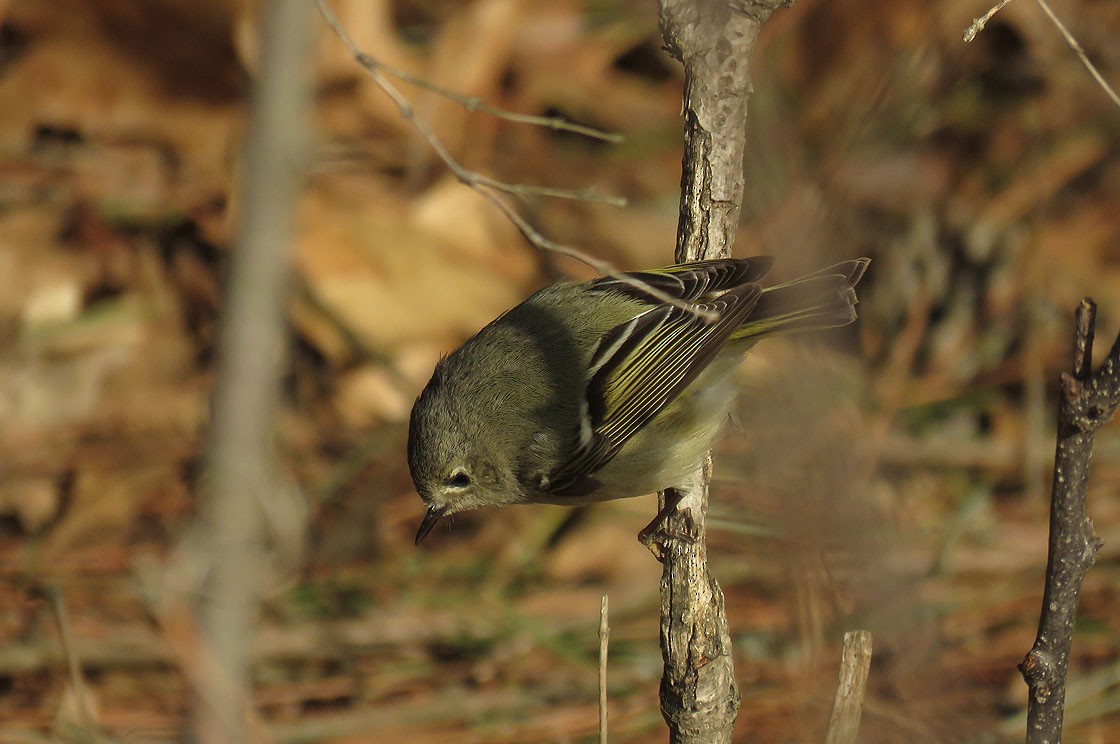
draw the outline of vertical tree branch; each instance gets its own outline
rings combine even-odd
[[[1077,310],[1072,374],[1063,373],[1061,379],[1062,395],[1059,405],[1056,452],[1052,488],[1047,569],[1038,632],[1034,644],[1019,668],[1029,688],[1026,741],[1032,744],[1061,742],[1067,672],[1079,594],[1084,576],[1093,563],[1102,543],[1096,536],[1085,508],[1089,467],[1095,431],[1113,415],[1120,404],[1120,335],[1100,369],[1092,374],[1091,364],[1095,325],[1095,304],[1086,297]]]
[[[599,644],[598,681],[599,704],[599,744],[607,744],[608,724],[607,664],[609,645],[608,594],[601,598],[600,619],[598,630]]]
[[[311,34],[311,6],[304,0],[272,0],[264,5],[261,56],[242,162],[241,209],[238,240],[231,257],[214,400],[214,412],[207,453],[208,491],[200,516],[207,573],[199,597],[199,621],[208,647],[202,685],[196,708],[196,737],[203,742],[244,742],[244,729],[250,631],[259,595],[264,525],[262,505],[269,496],[272,428],[285,344],[284,302],[289,282],[289,250],[293,229],[294,207],[301,183],[309,133],[309,57]]]
[[[839,680],[826,736],[826,744],[853,744],[857,741],[864,697],[869,674],[872,655],[872,636],[870,632],[861,630],[845,633]]]
[[[743,163],[746,139],[747,98],[750,91],[750,57],[762,23],[781,2],[721,0],[660,0],[659,7],[661,29],[669,52],[683,63],[685,74],[684,107],[685,137],[676,257],[677,262],[729,256],[738,224],[744,186]],[[686,491],[661,493],[661,508],[679,497],[679,505],[647,544],[663,564],[661,584],[661,643],[664,668],[661,686],[661,709],[670,730],[670,742],[729,743],[740,702],[722,593],[707,567],[705,516],[711,461],[697,469],[692,485]]]

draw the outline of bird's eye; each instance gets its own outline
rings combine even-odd
[[[461,470],[456,470],[447,481],[447,484],[455,488],[467,488],[471,483],[470,476],[465,472]]]

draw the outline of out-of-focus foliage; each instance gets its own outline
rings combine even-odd
[[[755,58],[747,196],[736,254],[773,253],[781,277],[861,254],[874,257],[854,328],[794,343],[763,344],[743,366],[744,395],[719,454],[711,509],[713,569],[725,587],[744,702],[737,733],[743,741],[821,741],[844,630],[861,626],[876,633],[862,741],[990,741],[1017,734],[1026,692],[1014,668],[1033,640],[1043,570],[1054,379],[1068,363],[1072,310],[1084,294],[1098,300],[1103,338],[1120,329],[1120,116],[1034,3],[1011,3],[971,45],[960,34],[986,4],[800,0],[768,22]],[[15,0],[0,7],[0,739],[25,729],[62,738],[93,727],[114,737],[173,741],[184,724],[192,647],[150,605],[162,565],[194,513],[225,262],[237,223],[237,156],[254,66],[258,4],[228,0]],[[260,719],[279,741],[521,742],[591,741],[596,730],[595,633],[600,595],[611,595],[611,735],[619,743],[658,739],[657,565],[633,538],[655,509],[651,498],[575,511],[546,507],[464,515],[417,551],[411,541],[422,510],[404,468],[403,443],[409,405],[441,354],[545,281],[590,270],[569,260],[533,252],[488,202],[459,185],[326,29],[316,52],[318,135],[302,205],[290,315],[294,344],[277,435],[282,461],[311,497],[311,549],[306,565],[272,587],[256,633],[255,700]],[[681,72],[661,50],[653,3],[491,0],[464,2],[338,0],[332,5],[359,46],[382,61],[510,111],[558,116],[627,135],[621,146],[490,118],[402,84],[421,116],[466,166],[509,181],[620,195],[628,208],[532,197],[517,206],[545,234],[630,269],[671,261],[679,182]],[[1119,438],[1105,431],[1095,460],[1089,507],[1107,547],[1086,581],[1067,717],[1074,740],[1120,740],[1114,672],[1120,657],[1117,584]],[[1108,79],[1120,85],[1120,6],[1078,0],[1056,9]],[[86,692],[74,691],[45,588],[61,589]]]

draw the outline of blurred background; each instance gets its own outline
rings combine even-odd
[[[1034,2],[1007,6],[970,45],[960,35],[987,2],[800,0],[768,21],[755,57],[745,209],[735,255],[775,254],[778,280],[861,254],[875,259],[860,289],[860,322],[838,332],[764,344],[747,357],[736,420],[719,447],[710,516],[711,569],[725,590],[743,699],[737,741],[822,741],[845,630],[869,628],[876,639],[861,741],[988,742],[1021,739],[1026,689],[1015,669],[1034,639],[1042,586],[1057,374],[1069,367],[1073,310],[1084,295],[1097,299],[1103,349],[1120,329],[1120,115]],[[256,53],[258,4],[226,0],[0,1],[0,740],[175,741],[191,704],[192,645],[156,606],[165,571],[197,511],[221,294],[240,196],[233,189]],[[652,497],[577,509],[534,507],[464,514],[413,548],[421,508],[403,458],[408,411],[438,357],[536,288],[561,276],[590,277],[586,266],[529,249],[496,209],[457,182],[325,28],[316,47],[316,139],[298,217],[294,291],[287,307],[294,337],[276,438],[282,464],[307,498],[306,539],[278,546],[252,648],[257,733],[278,742],[595,742],[599,597],[611,597],[610,716],[612,742],[664,741],[658,702],[658,564],[634,538],[657,508]],[[680,173],[682,72],[662,50],[653,0],[339,0],[332,5],[359,46],[382,61],[511,111],[559,116],[626,135],[621,145],[495,119],[403,85],[420,115],[466,166],[505,180],[623,196],[630,206],[531,198],[521,212],[546,235],[629,269],[671,263]],[[1098,438],[1088,506],[1105,547],[1085,582],[1071,668],[1066,741],[1120,742],[1120,432],[1106,428]],[[1054,7],[1107,79],[1120,84],[1120,3],[1068,0]]]

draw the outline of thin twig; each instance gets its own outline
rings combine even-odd
[[[1063,37],[1067,44],[1071,48],[1094,79],[1116,106],[1120,107],[1120,97],[1115,90],[1105,79],[1096,66],[1089,58],[1082,46],[1057,16],[1046,0],[1035,0]],[[994,15],[1011,2],[1011,0],[1001,0],[981,17],[974,20],[962,35],[965,42],[972,42]]]
[[[572,198],[585,198],[587,192],[562,192],[544,187],[527,187],[506,183],[481,175],[461,165],[430,127],[416,115],[411,103],[381,71],[385,68],[382,64],[359,49],[323,0],[314,0],[324,20],[358,63],[367,71],[373,81],[396,105],[401,116],[415,128],[458,180],[484,197],[515,225],[524,238],[535,247],[572,258],[590,267],[600,274],[607,275],[641,291],[660,301],[685,310],[709,322],[716,320],[715,314],[688,302],[684,302],[630,275],[619,272],[607,262],[596,259],[578,249],[549,240],[533,227],[496,192],[520,195],[531,193]]]
[[[973,20],[972,24],[967,28],[963,35],[964,42],[972,42],[976,37],[985,27],[988,22],[994,15],[1011,2],[1011,0],[1001,0],[996,5],[991,8],[982,16]]]
[[[1120,108],[1120,96],[1104,78],[1097,68],[1088,57],[1081,45],[1068,30],[1045,0],[1035,0],[1063,36],[1067,43],[1085,66],[1098,84],[1116,105]]]
[[[461,106],[468,111],[484,113],[510,122],[532,125],[559,131],[566,131],[614,144],[625,142],[625,138],[621,133],[608,132],[584,125],[575,123],[560,117],[547,117],[513,112],[488,105],[480,97],[462,95],[439,86],[430,81],[365,55],[362,64],[368,69],[373,66],[406,83],[436,94]]]
[[[357,63],[367,71],[378,87],[390,97],[399,109],[404,119],[417,129],[460,181],[470,186],[485,186],[495,190],[520,196],[537,195],[605,203],[617,207],[625,206],[627,202],[624,198],[602,195],[588,190],[576,191],[509,183],[494,179],[464,167],[455,160],[445,146],[423,120],[416,116],[411,102],[390,82],[384,73],[390,74],[411,84],[419,85],[442,95],[448,92],[429,83],[421,85],[419,79],[384,64],[359,48],[327,6],[324,0],[315,0],[323,19],[344,45]],[[469,99],[452,95],[452,99],[460,103]]]
[[[600,610],[600,619],[598,631],[599,645],[598,673],[599,711],[599,744],[607,744],[608,723],[607,664],[610,629],[608,622],[608,596],[603,594]]]
[[[526,239],[535,246],[578,260],[601,274],[610,276],[646,293],[658,300],[690,312],[708,322],[714,322],[718,317],[716,313],[702,308],[694,304],[682,301],[628,274],[618,272],[611,264],[593,257],[575,248],[558,243],[547,238],[533,227],[515,210],[495,193],[483,189],[477,191],[487,199],[514,224]]]
[[[867,681],[869,674],[872,655],[872,637],[870,632],[861,630],[845,633],[839,680],[826,736],[826,744],[854,744],[857,739]]]
[[[83,729],[87,731],[92,731],[94,718],[89,706],[89,698],[86,690],[80,662],[73,643],[70,625],[64,599],[60,590],[55,586],[49,586],[47,593],[59,631],[60,640],[63,652],[66,658],[70,677],[70,682]]]

